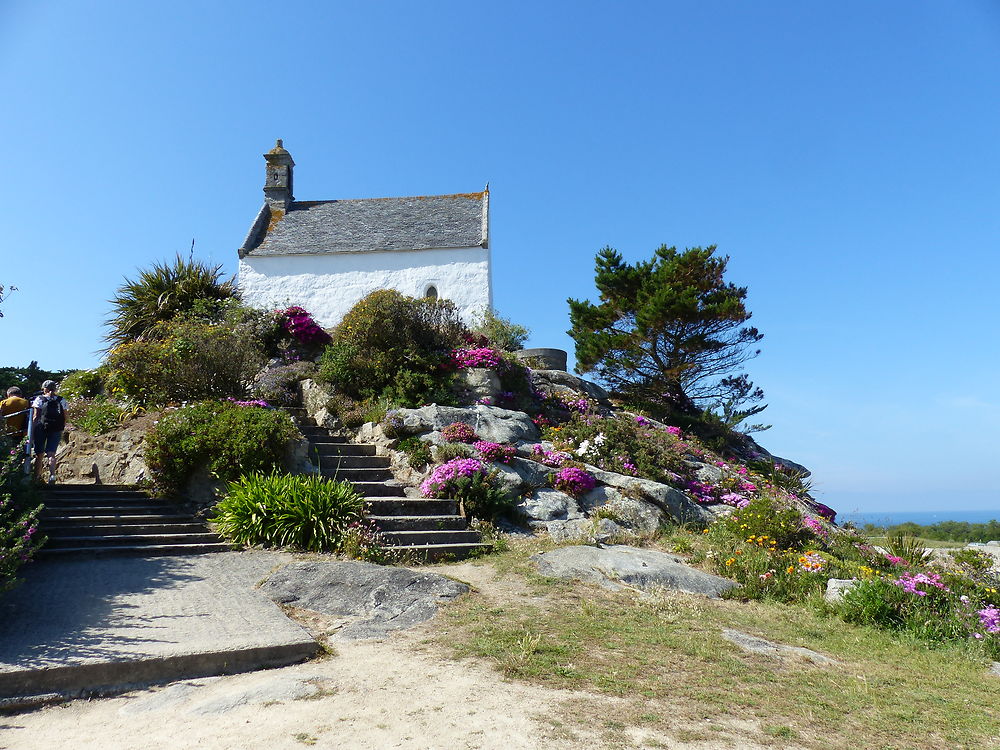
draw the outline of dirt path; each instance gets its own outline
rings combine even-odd
[[[247,674],[184,681],[112,698],[76,701],[18,715],[0,716],[0,748],[7,750],[159,750],[188,748],[215,750],[304,748],[367,748],[553,750],[608,747],[600,738],[598,717],[614,715],[615,699],[550,689],[508,681],[487,664],[453,660],[426,644],[433,621],[417,629],[394,635],[390,640],[336,643],[335,654],[304,664]],[[492,568],[468,564],[440,570],[474,585],[485,596],[505,598],[527,595],[517,581],[499,579]],[[635,729],[629,747],[718,750],[735,746],[702,742],[690,744]],[[316,633],[336,623],[312,616],[305,624]],[[757,746],[740,743],[739,748],[750,750]]]

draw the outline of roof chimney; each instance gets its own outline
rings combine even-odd
[[[282,139],[277,139],[275,147],[263,155],[267,163],[264,190],[266,201],[272,211],[276,209],[286,211],[294,199],[293,192],[293,172],[294,162],[290,154],[283,146]]]

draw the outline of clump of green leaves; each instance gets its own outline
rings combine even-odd
[[[422,469],[432,462],[433,459],[430,444],[426,441],[421,440],[415,436],[411,436],[400,440],[397,445],[397,449],[405,453],[410,466],[417,469]]]
[[[78,398],[69,402],[68,418],[74,426],[91,435],[100,435],[109,432],[118,426],[127,412],[119,405],[103,396],[92,398]]]
[[[232,481],[243,475],[258,472],[269,472],[281,467],[289,442],[295,435],[294,425],[283,412],[251,406],[239,406],[226,402],[204,402],[166,412],[146,438],[146,459],[157,487],[168,494],[178,494],[198,471],[207,470],[210,475],[222,481]]]
[[[89,370],[76,370],[67,374],[60,384],[59,389],[60,395],[69,400],[97,397],[104,392],[105,380],[107,372],[104,366]]]
[[[339,551],[351,525],[361,520],[364,500],[349,482],[339,482],[312,475],[292,475],[275,473],[245,475],[229,483],[225,496],[216,507],[214,520],[220,533],[232,543],[243,546],[293,547],[309,551]]]
[[[450,403],[450,375],[446,366],[451,349],[461,344],[467,331],[454,304],[448,300],[419,299],[405,296],[394,290],[375,291],[357,303],[333,332],[333,342],[324,352],[320,360],[320,378],[351,398],[359,401],[383,396],[402,406],[419,406],[429,402]]]
[[[472,323],[472,332],[485,338],[491,346],[497,349],[510,352],[521,350],[530,333],[529,329],[521,325],[514,323],[509,319],[503,317],[487,306],[474,315]]]

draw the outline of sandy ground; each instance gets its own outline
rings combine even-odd
[[[111,698],[76,701],[17,715],[0,715],[0,748],[7,750],[87,750],[141,750],[189,748],[232,750],[243,748],[318,748],[521,749],[607,747],[595,718],[614,716],[615,698],[554,690],[508,681],[486,663],[452,660],[427,644],[427,630],[436,626],[433,622],[383,641],[335,642],[333,654],[304,664],[247,674],[183,681]],[[491,568],[464,564],[440,570],[475,585],[482,596],[527,595],[514,584],[498,580]],[[624,746],[678,750],[752,749],[759,746],[742,740],[737,744],[713,742],[687,743],[635,728]],[[337,623],[314,615],[301,620],[315,635],[336,628]],[[752,726],[732,727],[735,734],[754,734]]]

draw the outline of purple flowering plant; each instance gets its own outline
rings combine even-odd
[[[330,335],[317,324],[310,313],[300,306],[294,306],[277,311],[281,318],[282,327],[297,343],[305,345],[320,345],[329,343],[331,339]]]
[[[552,483],[553,487],[573,497],[579,497],[597,486],[595,477],[584,469],[570,466],[561,468],[552,475]]]
[[[468,424],[461,422],[454,422],[441,429],[441,437],[448,442],[469,443],[473,443],[480,439],[474,429]]]
[[[490,441],[481,440],[474,443],[473,446],[479,453],[483,460],[490,462],[497,462],[507,464],[511,462],[516,454],[516,448],[511,445],[503,444]]]

